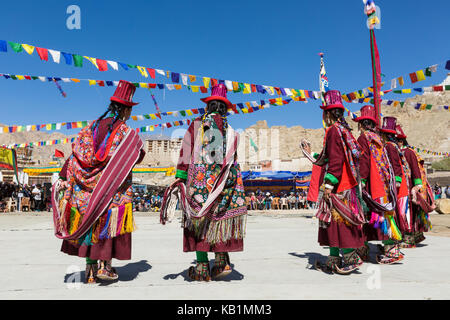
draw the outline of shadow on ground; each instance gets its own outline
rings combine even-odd
[[[105,281],[99,280],[100,286],[105,286],[121,281],[131,281],[137,278],[138,275],[143,272],[146,272],[152,268],[152,267],[147,260],[142,260],[138,262],[128,263],[127,265],[120,267],[114,267],[119,276],[118,280],[112,281]],[[85,277],[85,270],[80,272],[75,272],[70,274],[66,274],[64,278],[64,283],[75,283],[79,282],[84,283]]]
[[[222,281],[227,282],[241,280],[244,278],[244,275],[234,269],[234,264],[231,264],[232,272],[228,275],[225,277],[220,279],[214,280],[212,281]],[[169,274],[163,277],[164,280],[171,280],[175,279],[179,277],[183,277],[184,281],[191,282],[196,282],[188,276],[188,272],[189,268],[188,268],[176,274]],[[214,262],[210,261],[210,271]],[[196,265],[196,261],[195,260],[190,264]]]

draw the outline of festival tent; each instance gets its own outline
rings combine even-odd
[[[261,172],[247,171],[243,171],[242,175],[244,186],[246,191],[254,192],[258,190],[276,193],[283,191],[291,191],[295,189],[303,189],[309,186],[311,171],[302,172],[292,171],[265,171]]]

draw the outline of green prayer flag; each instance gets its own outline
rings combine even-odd
[[[56,130],[56,125],[54,122],[51,126],[52,131],[53,130]]]
[[[150,115],[146,114],[143,116],[147,119],[150,119]]]
[[[432,105],[428,104],[426,107],[427,110],[430,110],[432,107]]]
[[[445,86],[445,90],[450,90],[450,85],[445,85],[444,88]]]
[[[405,102],[403,101],[404,102],[400,102],[401,107],[403,107]]]
[[[10,76],[13,80],[17,80],[17,77],[14,75],[10,75]]]
[[[74,54],[72,55],[73,57],[74,65],[77,67],[82,67],[83,65],[83,57],[79,55]]]
[[[126,65],[130,68],[137,68],[137,66],[136,65],[132,65],[128,64]]]
[[[139,87],[139,83],[135,82],[133,83],[132,83],[135,87]]]
[[[37,80],[39,78],[36,76],[32,76],[30,77],[34,80]]]
[[[86,121],[82,121],[82,125],[83,127],[87,126],[88,122]]]
[[[431,77],[432,73],[430,67],[427,67],[425,70],[425,75],[429,77]]]
[[[182,110],[178,112],[180,112],[180,113],[183,117],[186,116],[186,112],[183,110]]]
[[[21,44],[13,42],[9,42],[10,45],[14,52],[15,51],[17,53],[23,51],[23,48]]]
[[[393,93],[398,93],[398,94],[402,93],[402,90],[393,90]]]

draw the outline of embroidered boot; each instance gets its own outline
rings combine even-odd
[[[356,249],[357,253],[364,262],[370,261],[369,260],[369,247],[366,245],[365,245],[361,247]]]
[[[215,255],[215,261],[211,271],[211,275],[212,279],[217,279],[222,278],[231,273],[232,271],[229,256],[227,252],[217,252]]]
[[[109,281],[113,281],[118,279],[118,275],[116,271],[112,266],[111,264],[111,260],[107,261],[105,260],[101,260],[99,269],[97,273],[97,277],[102,280]]]
[[[397,243],[396,245],[385,245],[385,254],[377,256],[377,262],[380,264],[392,264],[399,261],[403,260],[404,258],[403,253],[402,255],[400,251],[400,247]]]
[[[405,234],[404,236],[404,240],[400,245],[401,248],[416,248],[416,244],[414,235],[412,234]]]
[[[326,273],[331,274],[335,272],[336,272],[337,267],[340,267],[342,262],[341,261],[341,257],[339,256],[330,256],[332,255],[328,256],[326,261],[324,264],[319,261],[315,261],[314,265],[315,269],[320,270]]]
[[[415,235],[415,243],[417,244],[425,240],[426,239],[423,233],[424,232],[417,232]]]
[[[188,271],[188,275],[191,280],[198,281],[210,281],[211,279],[209,267],[209,262],[197,262],[197,263],[196,267],[192,266],[190,267]]]
[[[336,272],[340,274],[349,274],[360,267],[363,263],[363,261],[360,257],[357,252],[357,250],[353,250],[352,252],[346,253],[343,254],[343,261],[344,265],[342,267],[338,267],[336,268]]]
[[[89,284],[93,284],[98,282],[97,280],[98,264],[94,263],[96,264],[86,264],[85,275],[85,283]]]

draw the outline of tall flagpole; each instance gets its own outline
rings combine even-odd
[[[320,52],[319,55],[321,57],[320,64],[319,83],[319,88],[320,88],[322,104],[325,105],[325,101],[324,96],[325,92],[329,90],[328,82],[328,78],[327,78],[323,57],[324,57],[324,53]],[[322,122],[324,129],[326,129],[326,125],[323,119]]]
[[[373,95],[374,95],[374,106],[376,114],[377,127],[381,127],[381,120],[380,116],[381,110],[380,105],[381,71],[379,54],[375,37],[374,28],[380,28],[380,21],[377,14],[377,8],[373,0],[363,0],[365,6],[364,11],[367,16],[368,16],[367,25],[369,29],[370,37],[370,44],[372,67]]]

